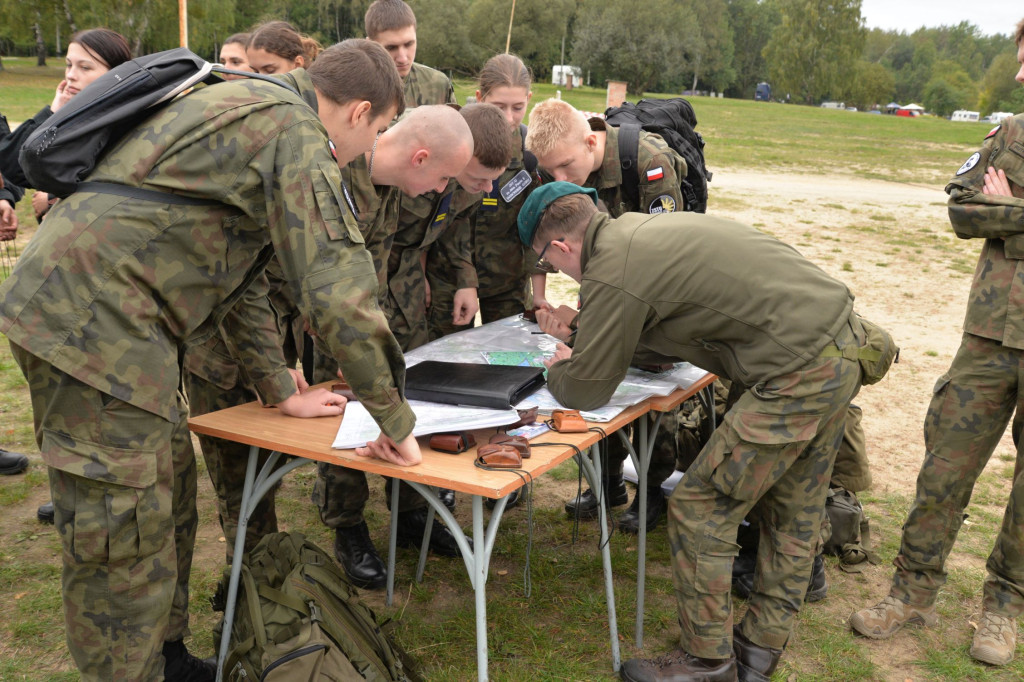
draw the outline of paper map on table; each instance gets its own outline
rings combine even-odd
[[[412,435],[419,436],[442,432],[459,431],[502,426],[518,421],[520,417],[515,409],[502,410],[448,405],[410,400],[409,404],[416,416],[416,423]],[[354,401],[349,401],[346,406],[345,414],[332,447],[336,449],[349,449],[362,446],[378,437],[380,428],[362,405]],[[524,404],[534,405],[529,399]]]

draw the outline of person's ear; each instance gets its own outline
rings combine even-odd
[[[527,98],[527,105],[529,105],[529,103],[532,99],[532,95],[533,95],[532,91],[528,91]]]
[[[481,92],[478,88],[475,92],[476,103],[477,102],[481,102],[482,94],[481,96]]]
[[[430,155],[430,151],[424,148],[418,148],[413,154],[411,158],[411,165],[414,167],[419,168],[425,165],[429,159]]]
[[[567,241],[563,240],[553,240],[551,243],[552,246],[566,255],[570,253],[571,248]]]
[[[588,149],[592,152],[596,149],[598,140],[597,139],[597,133],[594,131],[590,131],[584,138]]]
[[[355,103],[350,112],[350,121],[351,127],[355,128],[360,123],[365,123],[369,118],[372,107],[372,103],[366,100]]]
[[[297,55],[293,63],[295,68],[304,68],[306,64],[305,63],[305,59],[303,55]]]

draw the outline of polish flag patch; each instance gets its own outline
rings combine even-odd
[[[662,179],[664,175],[663,167],[658,167],[647,171],[646,176],[648,182],[656,181]]]
[[[996,126],[985,136],[986,140],[992,137],[1000,130],[1001,126],[1001,124]]]

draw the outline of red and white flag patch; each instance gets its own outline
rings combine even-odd
[[[647,171],[646,176],[648,182],[656,181],[662,179],[664,175],[663,167],[658,167]]]

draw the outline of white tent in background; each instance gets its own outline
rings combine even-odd
[[[924,107],[914,103],[912,103],[902,107],[901,108],[905,110],[922,112],[925,110]]]

